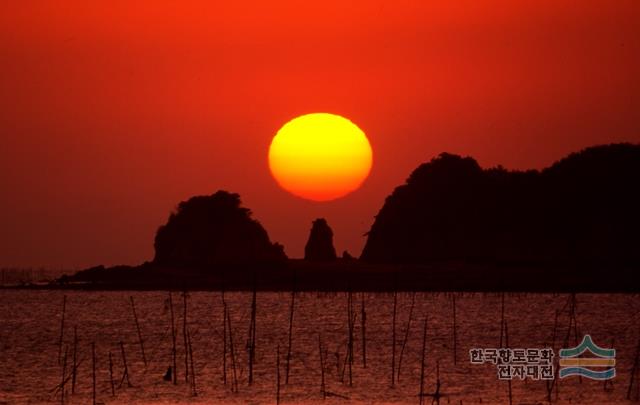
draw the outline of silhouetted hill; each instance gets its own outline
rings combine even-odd
[[[270,243],[267,233],[241,204],[239,195],[221,191],[209,196],[194,197],[180,204],[164,226],[157,231],[155,261],[136,266],[94,267],[60,278],[50,285],[30,288],[133,289],[286,290],[331,291],[455,291],[638,292],[637,276],[640,260],[640,145],[621,144],[594,147],[572,154],[542,171],[508,171],[502,168],[482,169],[474,159],[445,153],[416,169],[404,185],[397,187],[386,200],[369,233],[361,260],[354,260],[346,253],[343,260],[335,260],[331,229],[323,219],[314,221],[305,254],[307,260],[287,260],[281,245]]]
[[[541,263],[586,263],[627,264],[640,262],[640,146],[627,143],[592,147],[570,155],[542,171],[508,171],[500,167],[482,170],[474,159],[444,153],[430,162],[420,165],[410,176],[405,184],[396,188],[386,200],[369,233],[361,258],[369,262],[390,263],[425,263],[444,260],[457,260]]]
[[[209,196],[196,196],[179,204],[176,211],[171,214],[167,223],[159,228],[156,234],[154,246],[155,252],[154,264],[167,267],[205,267],[218,264],[233,264],[264,263],[284,261],[286,256],[281,245],[271,243],[267,233],[258,221],[251,218],[251,210],[241,207],[240,195],[221,191]]]
[[[319,218],[313,221],[312,226],[307,244],[305,246],[305,260],[314,261],[333,261],[337,258],[335,249],[333,245],[333,233],[327,222],[324,218]]]

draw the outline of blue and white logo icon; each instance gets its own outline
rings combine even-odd
[[[559,366],[560,364],[559,377],[562,378],[573,376],[580,376],[596,380],[608,380],[614,378],[616,374],[615,366],[616,362],[615,356],[616,352],[615,349],[605,349],[598,346],[594,343],[590,335],[585,335],[581,343],[577,346],[573,348],[561,349],[559,353],[560,355]],[[594,356],[582,357],[588,351]]]

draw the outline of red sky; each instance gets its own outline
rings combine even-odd
[[[484,167],[500,164],[509,168],[542,168],[570,152],[594,144],[623,141],[640,142],[640,1],[461,1],[324,1],[207,2],[113,1],[105,2],[17,1],[0,3],[0,266],[80,267],[99,264],[136,263],[153,258],[153,234],[180,200],[222,189],[238,192],[273,239],[284,244],[289,256],[301,257],[312,219],[324,215],[334,229],[336,249],[359,255],[367,231],[387,195],[418,165],[443,151],[474,156]],[[373,172],[360,190],[333,203],[303,201],[280,190],[268,171],[267,152],[272,135],[289,119],[308,112],[331,112],[350,118],[368,134],[374,153]]]

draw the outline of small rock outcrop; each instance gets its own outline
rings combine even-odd
[[[320,218],[313,221],[308,241],[305,247],[305,260],[314,261],[333,261],[337,258],[335,249],[333,245],[333,233],[327,222],[324,218]]]

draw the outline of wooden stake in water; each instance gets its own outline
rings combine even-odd
[[[191,369],[191,381],[192,395],[197,397],[196,378],[195,369],[194,365],[193,356],[193,350],[192,346],[191,337],[189,330],[187,328],[187,334],[189,353]]]
[[[223,354],[222,358],[223,362],[223,382],[226,386],[227,382],[227,367],[226,363],[227,355],[227,322],[226,324],[227,305],[224,296],[224,291],[221,292],[223,307],[223,316],[222,320],[223,326]]]
[[[73,346],[72,373],[72,384],[71,393],[75,395],[75,388],[77,376],[77,366],[78,368],[77,359],[77,346],[78,342],[77,333],[77,326],[74,326],[74,337]]]
[[[143,360],[145,367],[147,367],[147,362],[144,349],[144,344],[139,324],[135,306],[134,299],[131,295],[130,297],[130,301],[132,308],[133,315],[137,332],[140,347]]]
[[[427,321],[428,317],[426,315],[424,320],[423,335],[422,348],[421,357],[421,361],[420,382],[420,386],[419,399],[420,405],[424,405],[424,382],[425,366],[426,348],[427,326]]]
[[[92,400],[93,405],[96,405],[96,363],[95,346],[95,342],[92,342],[92,396],[93,402]]]
[[[432,404],[434,400],[435,401],[437,405],[441,404],[440,403],[440,399],[442,395],[440,392],[441,384],[439,370],[439,361],[437,361],[436,364],[436,389],[432,395],[433,399]]]
[[[504,313],[505,305],[505,294],[503,291],[501,294],[501,313],[500,334],[500,340],[499,347],[501,348],[505,347],[503,345],[504,334],[505,316],[505,311]]]
[[[189,381],[189,371],[188,356],[189,350],[188,350],[187,327],[187,293],[185,290],[182,295],[183,295],[183,339],[184,347],[185,355],[184,353],[185,359],[184,357],[185,365],[185,382],[188,383]]]
[[[570,338],[571,333],[573,330],[574,338],[574,343],[577,347],[578,340],[577,321],[576,311],[577,306],[575,293],[571,293],[569,300],[569,323],[565,340],[565,346],[568,345]]]
[[[229,340],[229,345],[230,353],[232,364],[233,377],[232,388],[232,392],[238,393],[238,384],[236,367],[235,354],[233,342],[233,332],[231,323],[230,312],[227,307],[226,319],[227,317],[227,324]]]
[[[173,371],[172,376],[174,385],[177,384],[177,361],[176,338],[176,332],[174,312],[173,305],[172,297],[172,293],[169,291],[169,299],[170,315],[172,339],[172,351]]]
[[[276,394],[276,404],[280,404],[280,353],[279,344],[277,345],[276,358],[276,387],[277,385]]]
[[[576,347],[578,344],[578,339],[577,318],[576,314],[577,310],[577,305],[576,294],[572,293],[569,298],[569,323],[566,334],[564,347],[567,347],[569,343],[571,332],[573,331],[574,336],[574,340],[573,342]],[[578,379],[579,383],[582,383],[582,378],[579,374]]]
[[[361,303],[361,323],[362,345],[362,352],[363,368],[366,368],[366,321],[365,298],[365,292],[362,292]]]
[[[395,385],[395,368],[396,360],[395,356],[396,336],[396,323],[397,301],[397,291],[394,290],[393,298],[394,298],[393,306],[392,321],[392,335],[391,344],[392,348],[391,375],[391,387],[393,388]]]
[[[62,377],[60,386],[61,388],[61,404],[63,404],[64,405],[65,401],[65,394],[66,374],[67,364],[68,346],[65,347],[64,355],[62,371]]]
[[[457,365],[457,330],[456,309],[456,300],[455,293],[452,293],[453,318],[453,353],[454,365]]]
[[[508,387],[509,405],[513,405],[512,392],[512,382],[510,378],[508,381]],[[505,347],[509,347],[509,342],[508,325],[506,321],[505,322],[504,326],[505,330]]]
[[[249,372],[248,383],[250,386],[253,382],[253,367],[255,359],[256,328],[256,313],[257,307],[256,303],[257,297],[255,283],[254,284],[251,308],[251,316],[249,332]]]
[[[400,375],[403,356],[408,339],[409,336],[413,312],[415,303],[415,292],[412,294],[410,310],[404,337],[399,357],[397,369],[397,381],[400,382]]]
[[[554,379],[546,381],[547,393],[547,401],[551,403],[551,395],[553,391],[554,385],[558,383],[557,368],[554,368],[555,375]],[[553,331],[552,334],[552,338],[551,349],[555,351],[555,345],[557,336],[558,318],[559,312],[557,309],[555,312]],[[556,387],[556,394],[557,392],[557,385]]]
[[[120,345],[122,358],[124,366],[124,370],[122,378],[120,382],[119,387],[120,388],[126,379],[128,388],[132,386],[130,382],[128,367],[124,346],[122,341],[120,341]]]
[[[318,340],[319,356],[320,360],[321,378],[321,393],[324,400],[326,397],[325,377],[324,362],[322,348],[321,337],[319,333],[318,336]]]
[[[109,368],[110,380],[110,384],[111,388],[112,396],[115,396],[115,386],[113,376],[113,363],[112,354],[110,350],[109,352]]]
[[[290,366],[292,343],[292,334],[294,313],[295,303],[295,290],[292,290],[291,294],[290,311],[289,324],[288,345],[286,361],[285,374],[285,384],[288,385],[289,381]]]
[[[354,338],[353,334],[354,324],[354,317],[353,304],[352,293],[353,292],[349,291],[347,297],[348,297],[347,301],[348,331],[348,337],[347,358],[349,373],[349,385],[352,386],[353,380],[352,373],[353,357],[353,342]]]
[[[640,337],[638,341],[635,354],[633,367],[632,368],[628,387],[627,394],[627,400],[631,400],[632,390],[635,383],[636,386],[636,401],[640,395],[640,385],[638,385],[637,378],[638,369],[640,366]]]
[[[65,294],[63,297],[63,304],[61,322],[59,340],[59,345],[58,343],[59,348],[58,357],[58,364],[60,364],[62,350],[64,331],[64,326],[66,310],[66,302],[67,298]]]

